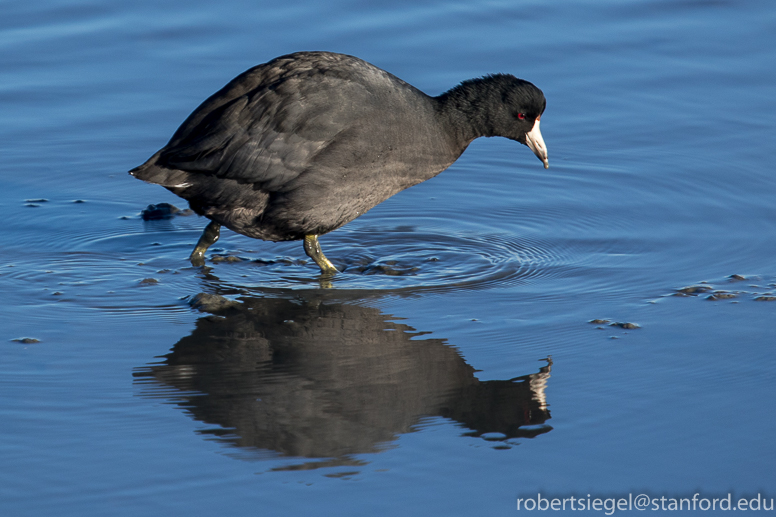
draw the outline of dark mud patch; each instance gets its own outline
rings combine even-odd
[[[759,276],[747,276],[739,274],[732,274],[718,281],[704,281],[677,289],[664,296],[687,297],[702,297],[708,301],[731,301],[731,303],[739,303],[739,300],[762,301],[776,301],[776,294],[773,289],[776,285],[773,279],[765,279]],[[732,290],[726,287],[733,284],[744,288]],[[750,282],[745,287],[741,282]]]

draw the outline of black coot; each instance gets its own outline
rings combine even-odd
[[[144,181],[159,184],[188,201],[192,210],[211,219],[190,258],[194,265],[204,264],[204,251],[218,239],[221,225],[246,236],[274,241],[303,239],[305,251],[327,275],[337,270],[322,253],[316,236],[335,230],[400,191],[431,178],[450,166],[476,137],[504,136],[527,145],[548,167],[547,152],[539,127],[546,102],[543,93],[532,84],[503,73],[469,80],[434,98],[398,78],[356,57],[326,52],[301,52],[280,57],[245,71],[200,105],[175,132],[168,144],[130,174]]]

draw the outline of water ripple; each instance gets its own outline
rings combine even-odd
[[[452,289],[485,289],[493,287],[506,287],[537,278],[557,278],[565,276],[574,270],[584,250],[574,243],[501,233],[446,233],[439,231],[416,231],[411,228],[401,228],[390,231],[340,231],[325,240],[322,247],[341,272],[325,284],[338,289],[352,289],[402,291],[444,291]],[[223,257],[218,257],[219,262],[212,272],[220,277],[230,275],[228,268],[237,266],[244,275],[236,282],[248,287],[257,284],[280,288],[304,289],[322,284],[312,262],[281,257],[253,260],[241,255],[242,261],[226,262]],[[235,283],[233,278],[227,283]]]

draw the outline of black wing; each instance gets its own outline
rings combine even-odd
[[[255,188],[270,192],[278,190],[310,168],[317,156],[347,130],[359,126],[360,121],[377,115],[379,106],[368,99],[375,91],[359,75],[338,73],[334,70],[309,67],[277,75],[271,63],[245,72],[201,105],[184,123],[158,157],[155,164],[166,168],[207,175],[253,184]],[[352,158],[361,161],[364,156]]]

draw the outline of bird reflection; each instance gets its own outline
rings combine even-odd
[[[361,306],[353,301],[338,301],[309,294],[277,297],[246,297],[237,302],[204,293],[194,298],[194,305],[209,314],[199,319],[192,333],[178,341],[161,362],[137,369],[134,374],[145,396],[161,397],[184,408],[194,419],[216,427],[200,432],[242,451],[262,451],[312,460],[294,468],[363,464],[352,455],[377,452],[390,446],[399,434],[412,432],[425,416],[452,419],[469,430],[466,435],[505,440],[539,435],[553,429],[544,423],[550,418],[544,393],[551,366],[551,360],[536,373],[508,380],[479,381],[473,368],[443,339],[430,338],[374,308]]]

